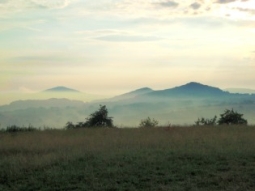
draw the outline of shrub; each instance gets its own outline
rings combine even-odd
[[[76,127],[76,125],[75,125],[71,122],[68,121],[65,126],[65,129],[72,129]]]
[[[23,132],[34,131],[38,130],[36,128],[30,125],[31,126],[25,127],[21,127],[14,125],[10,126],[8,126],[5,131],[6,132],[12,132],[10,133],[17,132]]]
[[[139,127],[147,127],[145,128],[149,127],[147,128],[156,127],[158,125],[158,121],[154,119],[151,119],[149,116],[148,118],[141,120]]]
[[[217,116],[215,116],[211,119],[207,119],[203,117],[200,119],[199,117],[197,121],[195,121],[195,125],[199,126],[210,125],[217,125]]]

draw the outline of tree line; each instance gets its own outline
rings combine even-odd
[[[87,128],[103,127],[104,128],[113,128],[115,127],[113,123],[113,117],[109,117],[108,114],[108,110],[106,106],[104,105],[100,105],[99,109],[96,111],[92,113],[86,118],[84,122],[79,122],[75,124],[71,122],[67,122],[64,128],[66,129]],[[206,126],[227,125],[247,125],[248,121],[247,120],[243,118],[243,114],[237,112],[232,109],[226,109],[221,115],[220,113],[220,117],[215,116],[211,118],[206,118],[202,117],[197,119],[194,123],[193,125],[196,126]],[[29,125],[29,127],[21,127],[14,125],[10,126],[9,126],[5,129],[0,130],[3,132],[17,132],[32,131],[41,130]],[[148,128],[157,127],[159,123],[159,121],[153,118],[148,117],[146,118],[141,120],[139,126],[141,128]],[[47,128],[45,129],[49,129],[51,128]],[[167,125],[170,126],[172,125]]]
[[[67,122],[66,126],[65,127],[66,129],[81,128],[105,127],[114,127],[113,122],[113,117],[108,117],[108,111],[105,105],[100,105],[100,108],[89,116],[86,120],[85,122],[79,122],[76,124],[71,123],[73,122]],[[208,125],[212,126],[219,125],[247,125],[248,121],[247,120],[243,118],[243,115],[232,109],[227,109],[223,112],[225,113],[220,114],[220,117],[217,121],[217,116],[208,119],[203,117],[197,119],[194,124],[196,126],[203,126]],[[148,117],[146,118],[141,120],[139,126],[143,128],[146,127],[150,128],[151,127],[157,127],[159,123],[156,119]]]

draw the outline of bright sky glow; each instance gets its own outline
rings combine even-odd
[[[255,88],[255,37],[255,0],[134,0],[0,0],[0,92],[30,92],[39,91],[60,85],[70,87],[82,91],[97,94],[110,94],[115,95],[146,86],[156,89],[170,88],[174,86],[194,81],[223,88],[232,87]]]

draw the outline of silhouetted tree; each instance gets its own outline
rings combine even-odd
[[[241,114],[237,112],[232,109],[232,110],[227,109],[223,114],[220,114],[220,119],[218,120],[218,124],[220,125],[224,124],[231,125],[247,125],[247,120],[243,118],[243,114]]]
[[[98,110],[93,113],[89,115],[91,116],[87,118],[85,123],[84,124],[85,127],[113,127],[113,122],[112,117],[108,117],[108,111],[105,105],[100,105],[100,106],[99,110]]]
[[[100,105],[100,109],[91,114],[90,115],[86,120],[85,122],[79,122],[76,124],[75,125],[71,122],[67,122],[65,126],[66,129],[82,128],[99,127],[113,127],[113,122],[112,117],[108,117],[108,111],[105,105]]]

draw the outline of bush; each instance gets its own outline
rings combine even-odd
[[[141,120],[139,127],[143,127],[141,128],[145,127],[147,128],[156,127],[158,125],[158,121],[154,119],[151,119],[149,116],[148,118]]]
[[[217,125],[217,116],[215,116],[211,119],[207,119],[202,117],[201,120],[199,117],[197,121],[195,121],[195,125],[200,126],[209,125],[213,125],[211,126],[216,125]]]
[[[247,120],[243,118],[243,114],[241,114],[237,112],[232,109],[233,110],[228,110],[227,108],[224,113],[220,115],[220,119],[218,120],[218,124],[221,125],[225,124],[230,125],[247,125]]]
[[[8,126],[5,131],[6,132],[12,132],[10,133],[17,132],[26,132],[39,130],[34,127],[30,125],[31,126],[25,127],[21,127],[14,125],[11,126]]]
[[[65,126],[65,129],[72,129],[76,127],[76,125],[75,125],[71,122],[68,121]]]

